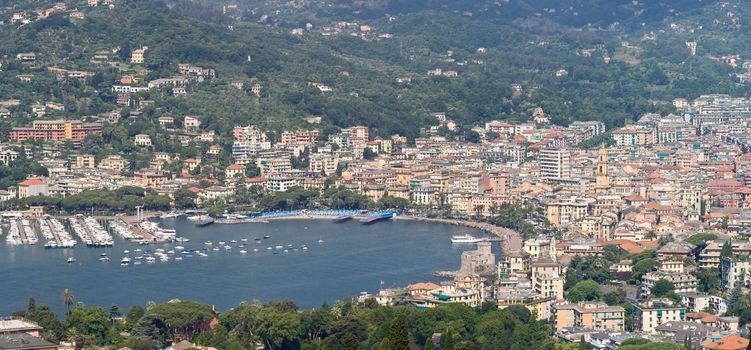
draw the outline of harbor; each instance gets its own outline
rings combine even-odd
[[[0,308],[14,310],[24,307],[29,296],[35,296],[38,302],[59,306],[62,313],[64,305],[58,301],[61,286],[76,285],[77,296],[92,305],[142,305],[149,301],[164,302],[174,298],[202,301],[219,300],[218,309],[226,309],[237,305],[238,301],[256,298],[265,301],[282,298],[293,298],[303,307],[317,307],[325,300],[332,302],[343,297],[378,288],[382,279],[386,287],[404,285],[417,280],[439,281],[431,276],[432,272],[456,269],[461,252],[475,248],[470,245],[451,245],[450,237],[465,232],[479,237],[483,232],[443,224],[387,220],[374,225],[364,225],[356,221],[336,223],[332,219],[337,215],[328,215],[326,220],[290,219],[272,220],[267,224],[214,225],[202,228],[183,217],[154,220],[162,227],[173,227],[177,234],[175,241],[145,245],[124,239],[113,231],[114,246],[89,247],[81,242],[72,249],[44,249],[11,245],[2,240],[0,244],[0,265],[14,268],[0,270],[0,277],[15,288],[0,288],[0,298],[6,301]],[[195,285],[199,281],[201,288],[185,288],[186,285]],[[67,224],[70,234],[76,234]]]
[[[23,218],[19,218],[10,220],[10,225],[8,235],[6,238],[6,243],[13,245],[34,245],[38,244],[38,238],[32,227],[29,219]]]
[[[95,218],[91,217],[85,217],[81,215],[77,215],[77,216],[69,218],[70,225],[75,233],[84,244],[89,247],[108,247],[113,246],[114,242],[112,236],[99,224]]]
[[[44,237],[46,239],[45,248],[72,248],[76,246],[77,242],[65,228],[63,224],[58,219],[50,217],[46,217],[38,219],[38,226]]]

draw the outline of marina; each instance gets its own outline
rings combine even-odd
[[[375,225],[363,225],[356,221],[336,224],[331,220],[273,220],[268,224],[213,225],[208,227],[196,227],[193,222],[182,217],[155,221],[161,225],[174,227],[178,236],[189,241],[156,243],[145,246],[125,239],[116,234],[113,242],[117,249],[110,246],[90,248],[83,243],[69,249],[43,249],[0,243],[0,278],[15,288],[0,288],[0,298],[5,301],[0,311],[8,313],[24,307],[29,295],[63,313],[64,307],[57,297],[63,288],[72,288],[78,300],[86,300],[87,304],[108,306],[114,303],[124,307],[143,305],[150,300],[161,302],[176,298],[218,303],[217,308],[224,310],[237,305],[240,301],[258,299],[263,301],[292,298],[302,307],[317,307],[325,300],[330,302],[366,290],[377,290],[382,279],[389,286],[405,285],[418,280],[439,281],[431,275],[433,271],[457,269],[461,251],[474,249],[473,245],[450,245],[451,236],[466,232],[479,237],[482,232],[449,225],[406,221],[382,221]],[[81,227],[84,219],[80,217],[73,221]],[[184,288],[198,283],[199,288]]]
[[[82,242],[89,247],[104,247],[113,246],[114,241],[111,235],[99,224],[95,218],[91,217],[85,217],[81,215],[69,218],[70,226]]]
[[[38,225],[40,230],[46,241],[44,248],[72,248],[76,246],[77,242],[70,234],[59,220],[48,216],[40,219],[38,219]]]
[[[32,227],[29,219],[22,218],[11,220],[8,235],[6,238],[6,243],[13,245],[35,245],[39,243],[38,238],[35,232]]]

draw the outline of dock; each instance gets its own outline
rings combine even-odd
[[[387,213],[380,213],[376,215],[370,215],[360,219],[360,223],[366,225],[372,224],[378,221],[386,220],[390,219],[394,217],[394,214],[389,212],[385,212]]]
[[[349,214],[344,214],[346,215],[341,215],[334,218],[334,222],[337,223],[341,223],[349,221],[353,219],[354,219],[355,215]]]

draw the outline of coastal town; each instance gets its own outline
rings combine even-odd
[[[536,229],[526,232],[481,226],[500,240],[500,253],[493,253],[493,240],[478,239],[477,250],[462,253],[461,268],[444,283],[418,282],[401,289],[385,289],[359,299],[374,298],[383,305],[405,300],[423,309],[446,303],[460,303],[475,307],[492,300],[499,308],[522,304],[540,319],[551,319],[555,336],[562,340],[578,342],[581,338],[599,348],[615,348],[625,339],[639,337],[682,344],[687,339],[708,349],[722,349],[715,344],[734,338],[744,329],[739,317],[727,314],[751,286],[751,269],[749,265],[747,158],[751,145],[745,134],[751,106],[751,100],[723,95],[706,95],[691,101],[673,101],[680,114],[642,116],[635,123],[609,131],[599,122],[576,122],[565,128],[548,124],[544,110],[537,108],[528,123],[489,122],[471,129],[479,135],[477,142],[447,138],[441,134],[459,127],[442,113],[433,113],[439,126],[424,130],[425,136],[410,142],[397,134],[389,138],[371,137],[367,127],[349,127],[322,139],[317,129],[282,131],[278,142],[272,142],[267,133],[254,126],[234,126],[232,148],[215,151],[230,153],[233,161],[213,177],[200,178],[205,167],[216,167],[210,152],[220,147],[210,141],[212,133],[201,129],[200,116],[185,116],[181,128],[164,129],[179,136],[189,132],[210,145],[203,157],[183,159],[180,155],[156,151],[148,165],[127,175],[128,163],[114,155],[98,160],[78,147],[66,160],[55,156],[54,146],[66,141],[80,142],[96,127],[78,132],[84,125],[72,120],[36,122],[32,128],[49,148],[36,153],[17,135],[34,132],[14,129],[2,150],[6,165],[22,155],[36,160],[50,171],[47,177],[32,176],[5,190],[5,200],[72,196],[87,190],[137,186],[171,198],[180,188],[195,193],[195,209],[235,199],[240,189],[258,188],[269,195],[301,188],[323,192],[328,187],[343,188],[377,202],[386,196],[405,200],[399,219],[420,219],[466,225],[493,218],[511,206],[530,206],[536,209],[526,218]],[[602,268],[609,278],[594,295],[571,295],[583,280],[568,287],[567,277],[579,278],[571,265],[606,256],[624,258]],[[44,205],[3,212],[5,218],[15,218],[7,241],[36,245],[27,220],[43,217]],[[111,240],[93,219],[81,220],[72,230],[88,245],[111,245]],[[54,217],[44,216],[42,230],[50,242],[74,242],[73,238],[57,234],[65,231]],[[269,217],[304,217],[304,211],[265,213]],[[148,135],[136,135],[133,141],[139,147],[149,147]],[[614,305],[607,305],[600,297],[607,293],[619,296]],[[291,163],[301,156],[307,159],[306,169]],[[720,277],[715,285],[708,285],[706,272]],[[650,260],[646,270],[641,262],[627,257]],[[669,287],[655,296],[655,287]],[[98,237],[88,232],[103,232],[105,237]],[[257,176],[247,176],[250,169],[258,172]],[[630,304],[628,313],[621,304]],[[698,235],[704,239],[690,243]]]
[[[38,307],[33,295],[15,295],[9,306],[29,298],[28,309],[0,316],[0,350],[157,349],[453,350],[588,349],[751,350],[751,100],[745,86],[751,81],[751,61],[744,62],[737,41],[720,56],[708,30],[741,28],[741,4],[719,2],[709,13],[720,17],[685,27],[690,20],[669,22],[666,29],[594,40],[587,35],[611,35],[622,30],[618,21],[563,30],[548,19],[573,10],[544,8],[507,27],[482,19],[493,6],[509,11],[502,2],[441,13],[386,12],[367,18],[377,9],[315,1],[245,3],[228,1],[211,10],[196,4],[157,5],[131,0],[74,0],[0,5],[0,30],[17,36],[0,41],[0,245],[10,268],[36,258],[62,268],[102,288],[117,289],[93,269],[132,284],[127,291],[146,301],[124,313],[113,300],[109,310],[74,298],[72,291],[90,288],[60,276],[47,284],[64,291],[60,305]],[[311,294],[305,282],[266,263],[317,279],[314,289],[349,288],[334,304],[303,310],[290,301],[257,300],[251,288],[271,288],[260,276],[277,275],[280,288]],[[254,301],[233,300],[228,310],[194,301],[143,296],[161,287],[141,278],[150,273],[165,273],[161,283],[182,284],[211,293],[228,300],[233,289]],[[376,283],[352,286],[343,270],[348,260],[368,260],[368,252],[394,262],[389,266],[361,265],[348,267]],[[356,230],[368,230],[370,251],[332,245],[337,236],[357,237]],[[414,267],[392,255],[424,254],[406,241],[437,254]],[[44,272],[30,263],[8,285]],[[436,230],[415,240],[407,230],[418,226]],[[218,284],[210,278],[232,273],[236,281]],[[387,243],[377,234],[399,230]],[[317,267],[315,259],[338,257]],[[243,273],[250,264],[264,272]],[[115,27],[129,35],[110,35]],[[182,36],[172,42],[157,37]]]

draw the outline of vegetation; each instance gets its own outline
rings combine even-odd
[[[316,310],[301,310],[291,301],[270,302],[264,305],[257,301],[242,304],[220,315],[213,313],[211,306],[188,301],[177,301],[149,305],[146,311],[138,306],[130,308],[123,321],[112,321],[109,311],[99,307],[86,307],[80,302],[64,319],[60,319],[46,306],[30,305],[28,309],[17,313],[41,324],[45,329],[45,338],[54,340],[77,338],[82,344],[121,347],[126,346],[136,349],[149,349],[162,348],[174,340],[188,339],[199,345],[235,350],[250,349],[259,346],[269,350],[284,349],[395,349],[404,350],[423,346],[431,348],[433,333],[441,333],[441,349],[553,349],[549,325],[542,321],[536,321],[525,307],[516,306],[501,310],[491,306],[474,308],[458,304],[448,304],[424,311],[408,306],[383,307],[371,300],[361,303],[346,299],[331,306],[324,304]],[[120,332],[128,332],[130,336],[122,336]]]

